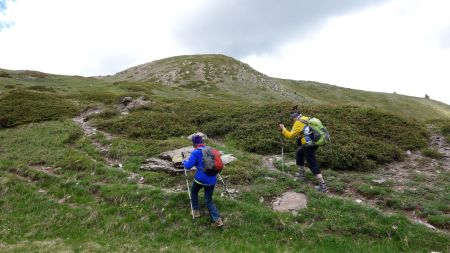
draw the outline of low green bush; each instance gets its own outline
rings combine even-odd
[[[47,87],[42,85],[34,85],[36,86],[32,86],[27,89],[38,91],[47,92],[56,92],[56,89],[51,87]]]
[[[52,120],[56,120],[73,116],[78,113],[78,109],[69,101],[57,95],[31,91],[19,90],[14,90],[9,93],[0,99],[0,128],[8,128],[23,124],[34,122],[39,122]]]
[[[136,111],[125,117],[97,118],[98,126],[109,131],[126,135],[137,138],[146,138],[158,140],[190,134],[196,131],[200,131],[213,138],[223,139],[230,145],[243,150],[260,154],[279,154],[281,147],[281,137],[278,125],[280,121],[280,108],[286,108],[286,104],[253,105],[237,104],[209,100],[187,101],[167,101],[156,103],[146,111]],[[320,119],[328,129],[332,138],[332,143],[319,148],[317,153],[319,162],[322,167],[334,169],[367,170],[376,168],[377,165],[404,159],[404,149],[412,150],[423,147],[427,144],[428,134],[422,125],[384,112],[356,107],[338,107],[325,106],[313,108],[307,107],[301,109],[302,113],[307,116],[314,116]],[[298,148],[294,140],[283,139],[285,153],[293,152]],[[288,112],[282,114],[285,126],[290,129],[293,123],[288,120]]]
[[[114,104],[118,102],[120,97],[119,95],[112,92],[107,91],[95,90],[85,90],[87,91],[82,91],[78,94],[80,95],[75,95],[74,98],[77,99],[88,102],[98,102],[109,105]]]
[[[11,76],[8,72],[1,70],[0,71],[0,77],[7,78],[11,78]]]
[[[177,136],[188,135],[195,131],[195,128],[181,117],[173,113],[166,113],[150,111],[137,111],[125,117],[121,118],[118,117],[112,120],[97,120],[99,127],[115,133],[121,133],[133,137],[156,139],[166,139],[170,137]]]

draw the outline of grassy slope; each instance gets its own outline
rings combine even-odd
[[[385,216],[374,210],[343,200],[332,198],[316,193],[308,187],[297,187],[295,182],[261,168],[255,157],[250,156],[243,160],[246,154],[237,152],[241,162],[239,170],[250,170],[256,173],[252,182],[246,183],[248,190],[244,190],[240,198],[233,201],[216,197],[216,201],[228,226],[223,230],[210,229],[207,216],[193,223],[190,219],[187,193],[167,193],[154,186],[140,187],[126,180],[126,173],[105,166],[85,138],[67,141],[78,129],[68,121],[41,123],[0,131],[1,147],[0,160],[1,178],[0,183],[1,205],[0,224],[1,250],[6,252],[35,250],[51,252],[64,250],[85,252],[144,251],[193,252],[197,251],[238,252],[278,252],[282,251],[299,252],[423,252],[448,250],[449,237],[432,232],[421,226],[411,224],[402,216]],[[262,197],[267,201],[287,188],[294,188],[298,191],[306,193],[309,197],[308,208],[301,211],[299,216],[275,213],[258,200]],[[82,166],[74,167],[68,157],[92,161]],[[31,164],[42,163],[55,170],[44,172]],[[153,185],[161,179],[149,177],[149,183]],[[236,173],[236,168],[231,167],[224,175]],[[179,180],[168,184],[175,185],[184,182],[180,174]],[[268,180],[267,175],[277,180]]]
[[[141,174],[151,186],[139,187],[127,180],[128,173],[107,166],[102,157],[70,120],[54,122],[36,123],[0,131],[0,205],[2,209],[0,216],[0,250],[8,252],[37,250],[50,252],[59,251],[157,251],[182,252],[197,251],[278,252],[282,251],[301,252],[412,252],[448,251],[450,242],[448,235],[429,231],[422,226],[412,225],[401,215],[387,217],[374,210],[357,205],[345,200],[330,198],[316,193],[306,186],[298,186],[295,182],[263,169],[261,165],[261,157],[237,150],[227,143],[227,150],[238,155],[239,161],[229,166],[224,174],[232,184],[242,184],[242,194],[238,200],[232,201],[217,197],[216,201],[225,218],[228,227],[223,231],[212,230],[208,224],[208,218],[204,217],[193,224],[189,217],[189,205],[186,193],[167,193],[159,187],[173,188],[184,184],[183,177],[170,177],[161,173],[145,172]],[[14,89],[40,91],[61,96],[75,103],[82,109],[89,105],[112,105],[123,95],[145,95],[160,105],[176,104],[176,98],[198,98],[205,94],[230,103],[241,104],[250,100],[254,103],[284,100],[268,91],[249,90],[246,94],[230,93],[204,85],[172,88],[149,83],[120,82],[116,83],[90,78],[11,72],[10,77],[0,77],[0,98]],[[292,92],[296,91],[301,104],[350,104],[384,109],[396,114],[408,115],[420,119],[448,117],[448,106],[428,100],[388,94],[372,93],[322,85],[282,80],[283,85]],[[125,170],[137,172],[142,159],[159,152],[186,145],[186,141],[176,137],[157,141],[144,138],[121,137],[111,142],[111,155],[123,161]],[[308,207],[297,216],[273,213],[268,207],[270,200],[288,189],[305,192],[309,197]],[[52,169],[43,171],[35,163]],[[265,203],[259,203],[262,196]]]
[[[301,96],[299,103],[306,105],[311,104],[345,104],[379,109],[399,115],[403,117],[421,120],[420,121],[443,118],[450,118],[450,105],[428,99],[395,94],[391,94],[378,92],[371,92],[339,87],[331,85],[314,82],[304,81],[296,81],[281,79],[275,79],[283,84],[291,90]]]

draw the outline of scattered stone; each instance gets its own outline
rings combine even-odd
[[[409,150],[408,151],[407,149],[406,154],[409,158],[412,154],[413,153]]]
[[[281,198],[277,198],[273,203],[273,209],[274,211],[283,212],[288,212],[297,211],[299,210],[307,207],[307,199],[306,195],[302,193],[290,192],[286,192],[282,194]]]
[[[38,192],[41,193],[47,193],[47,191],[42,189],[39,189]]]
[[[371,181],[378,184],[382,184],[386,182],[386,180],[384,179],[374,179]]]
[[[274,178],[266,176],[265,179],[271,181],[276,180]]]
[[[363,201],[359,199],[356,199],[355,202],[359,204],[361,204]]]
[[[238,193],[238,190],[234,189],[228,189],[228,193],[233,194]]]
[[[260,197],[259,202],[262,203],[264,202],[264,198],[262,197]]]

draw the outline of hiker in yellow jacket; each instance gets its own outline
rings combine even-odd
[[[319,185],[315,187],[319,191],[323,192],[327,192],[328,188],[326,185],[317,162],[315,152],[319,146],[315,145],[313,141],[314,138],[312,129],[307,124],[309,117],[303,116],[300,112],[291,113],[290,118],[295,121],[291,130],[292,131],[287,130],[283,124],[279,124],[280,129],[282,130],[282,134],[287,138],[293,138],[297,137],[298,148],[296,151],[296,163],[300,170],[296,174],[300,181],[304,181],[304,172],[305,174],[304,164],[305,156],[311,171],[318,181]]]

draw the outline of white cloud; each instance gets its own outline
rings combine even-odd
[[[450,2],[445,0],[392,0],[384,4],[348,15],[329,18],[325,24],[319,27],[306,38],[286,45],[281,45],[270,54],[251,55],[242,59],[257,69],[269,75],[284,78],[319,81],[358,89],[400,93],[422,97],[427,93],[430,97],[450,104],[450,75],[447,70],[450,65],[450,51],[448,39],[448,30],[450,26]],[[131,0],[127,1],[109,0],[19,0],[9,3],[1,18],[14,22],[13,26],[0,31],[0,68],[17,69],[30,69],[59,74],[78,75],[102,75],[111,74],[129,67],[161,58],[184,54],[198,54],[182,46],[173,33],[175,26],[183,30],[186,13],[193,13],[206,4],[206,0],[148,0]],[[246,38],[232,38],[234,42]]]
[[[142,1],[136,0],[126,1],[104,0],[91,1],[85,0],[70,1],[46,0],[35,1],[29,0],[20,0],[10,5],[7,11],[7,17],[15,22],[15,26],[0,32],[0,46],[3,52],[0,58],[0,67],[15,69],[35,69],[54,73],[88,75],[110,74],[128,67],[154,59],[171,56],[180,53],[167,30],[179,12],[188,7],[183,1],[166,0],[156,1]]]
[[[433,99],[439,100],[450,104],[450,75],[448,71],[450,64],[450,49],[439,46],[439,32],[450,23],[450,18],[445,11],[450,9],[450,2],[440,1],[414,1],[414,2],[399,0],[368,10],[355,14],[330,19],[326,27],[309,40],[288,45],[280,49],[277,55],[263,56],[254,55],[243,59],[258,70],[270,75],[284,78],[319,81],[352,88],[377,91],[392,92],[422,97],[427,94]]]

